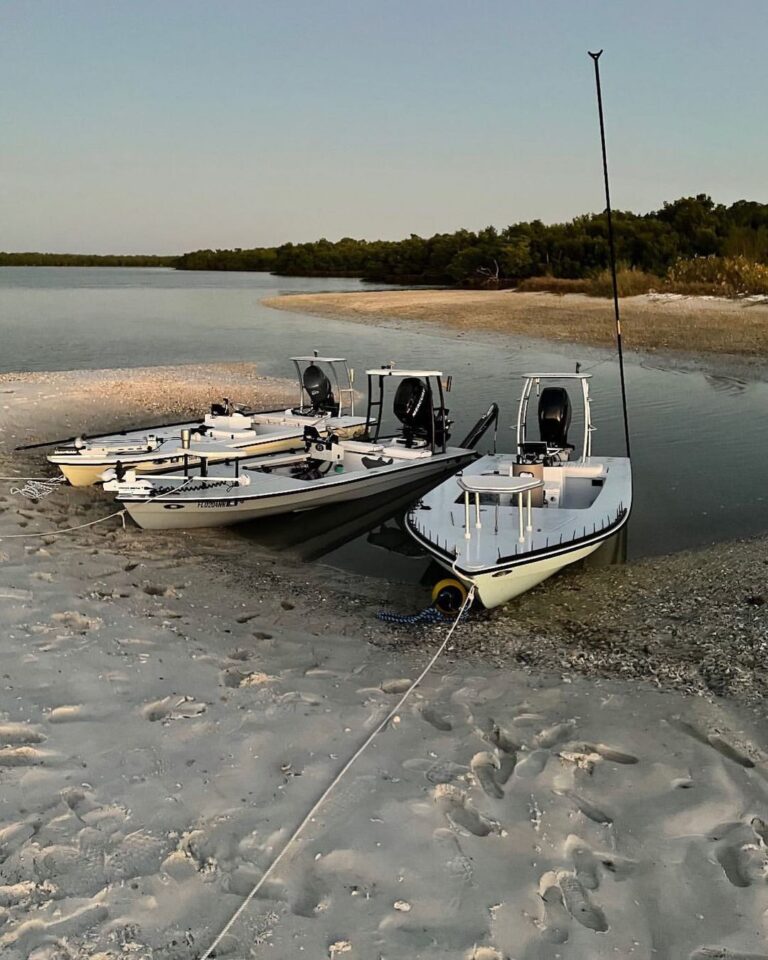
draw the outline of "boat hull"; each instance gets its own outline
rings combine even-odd
[[[508,492],[509,485],[521,482],[512,474],[516,461],[511,455],[491,455],[481,458],[464,471],[461,481],[454,477],[425,495],[406,518],[406,530],[442,567],[468,588],[474,585],[478,599],[489,609],[518,597],[570,565],[589,557],[627,525],[632,503],[631,469],[627,458],[591,458],[543,468],[541,476],[542,502],[529,508],[527,517]]]
[[[474,585],[478,598],[486,608],[490,609],[514,599],[556,574],[566,567],[585,558],[596,551],[605,541],[601,540],[593,544],[574,549],[562,555],[546,557],[506,570],[490,573],[473,574],[454,569],[450,563],[439,557],[435,558],[450,574],[460,580],[468,588]]]
[[[388,496],[409,485],[428,480],[438,483],[476,458],[475,452],[464,451],[450,455],[440,455],[393,470],[374,470],[361,474],[352,474],[331,483],[309,483],[304,490],[265,494],[254,493],[249,496],[245,487],[240,495],[219,498],[203,498],[196,500],[181,496],[160,496],[153,499],[139,499],[121,498],[121,503],[135,522],[143,528],[153,530],[202,528],[233,525],[266,517],[315,509],[383,494]]]
[[[143,460],[134,460],[129,457],[111,457],[98,460],[88,458],[85,463],[76,455],[49,458],[50,462],[55,463],[70,484],[77,487],[90,486],[99,483],[104,471],[115,466],[118,461],[127,467],[143,474],[182,467],[184,463],[183,456],[164,456]],[[207,454],[206,458],[209,463],[220,462],[229,459],[235,454],[242,457],[247,454],[256,455],[266,455],[285,452],[299,448],[303,441],[302,435],[298,433],[294,436],[272,440],[264,438],[259,441],[218,454]],[[198,466],[202,460],[191,451],[188,457],[189,466]]]

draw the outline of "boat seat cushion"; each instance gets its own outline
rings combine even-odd
[[[502,474],[471,474],[457,477],[460,488],[471,493],[508,494],[516,494],[534,490],[542,487],[543,483],[542,479],[527,477],[512,477]]]
[[[432,454],[428,448],[409,448],[398,445],[390,445],[382,449],[386,456],[396,459],[413,460],[430,458]]]
[[[354,453],[369,455],[381,455],[385,448],[380,444],[368,442],[351,440],[344,440],[343,445],[345,450]]]

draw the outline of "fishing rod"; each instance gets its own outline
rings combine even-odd
[[[612,219],[603,109],[599,64],[599,59],[603,52],[602,50],[595,53],[589,52],[594,64],[602,153],[607,219],[610,261],[613,295],[616,336],[620,378],[626,452],[628,458],[630,458],[630,440],[624,368],[621,325],[618,290],[615,248]]]
[[[94,435],[82,434],[66,438],[62,438],[15,446],[14,452],[26,451],[64,444],[73,443],[78,439],[90,441],[112,436],[124,436],[130,433],[146,431],[185,425],[195,421],[188,420],[165,422],[151,425],[131,427],[118,431]],[[251,416],[261,414],[284,413],[284,408],[271,408],[267,409],[249,409],[241,412],[246,416]]]

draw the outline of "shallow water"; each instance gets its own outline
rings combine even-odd
[[[272,310],[260,304],[262,298],[279,293],[361,289],[358,280],[275,278],[268,275],[109,268],[1,268],[0,273],[0,371],[98,368],[252,359],[265,374],[293,376],[286,357],[315,349],[347,357],[358,372],[358,388],[365,389],[363,370],[386,362],[439,368],[454,376],[449,405],[455,422],[454,439],[459,441],[493,399],[502,406],[498,448],[511,449],[520,374],[529,369],[573,371],[577,362],[593,373],[594,454],[621,454],[623,443],[616,363],[608,353],[579,346],[552,344],[487,334],[468,335],[412,322],[365,325]],[[630,354],[626,371],[632,434],[635,495],[628,550],[630,557],[661,553],[768,532],[768,416],[768,383],[692,370],[683,371]],[[397,553],[395,534],[371,535],[334,548],[326,560],[344,567],[394,578],[419,579],[425,561]],[[570,439],[578,444],[579,424],[576,415]]]

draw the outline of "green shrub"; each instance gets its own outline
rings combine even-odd
[[[589,281],[585,279],[571,279],[546,276],[537,276],[523,280],[518,284],[516,290],[524,292],[545,292],[560,295],[577,293],[582,294],[589,293]]]
[[[666,288],[677,292],[694,293],[705,293],[721,296],[732,297],[753,294],[768,294],[768,265],[755,262],[743,256],[723,257],[712,256],[678,260],[668,271]]]
[[[658,290],[662,281],[658,276],[641,270],[624,267],[620,267],[617,271],[617,284],[619,296],[624,297],[635,296],[645,294],[653,290]],[[588,280],[589,287],[588,292],[591,296],[605,297],[613,297],[612,279],[610,270],[605,269]]]

